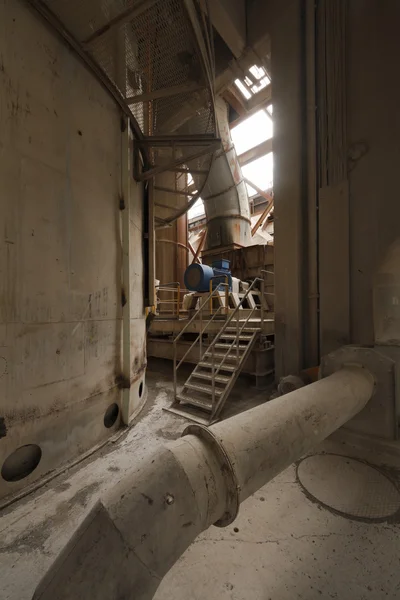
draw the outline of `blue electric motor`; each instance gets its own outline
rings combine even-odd
[[[198,292],[207,292],[210,288],[210,282],[212,279],[212,286],[214,290],[217,287],[219,283],[226,283],[226,277],[228,277],[229,290],[232,291],[232,276],[229,267],[229,261],[224,259],[220,260],[214,261],[211,266],[203,264],[193,264],[188,267],[185,272],[184,279],[185,285],[188,290]],[[223,286],[221,286],[221,290],[224,290]]]

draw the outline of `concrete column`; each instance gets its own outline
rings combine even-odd
[[[274,121],[273,153],[274,161],[274,196],[275,234],[274,238],[275,260],[275,370],[277,378],[290,373],[297,372],[304,366],[303,351],[304,341],[303,292],[306,282],[306,241],[303,235],[305,215],[305,160],[306,120],[303,111],[306,90],[303,79],[303,40],[304,36],[303,1],[295,0],[268,1],[255,0],[249,8],[248,19],[249,43],[254,44],[268,32],[271,37],[271,56]]]

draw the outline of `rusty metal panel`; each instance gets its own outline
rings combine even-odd
[[[337,185],[321,188],[319,194],[319,277],[320,299],[320,335],[321,353],[326,354],[350,342],[350,291],[349,268],[349,193],[348,182],[345,181]]]

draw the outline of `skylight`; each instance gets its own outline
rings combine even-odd
[[[199,197],[198,199],[191,209],[189,209],[188,214],[188,216],[189,220],[203,215],[205,213],[203,200]]]
[[[253,65],[249,70],[252,75],[257,79],[259,80],[263,78],[266,74],[266,72],[264,68],[262,66],[261,68],[256,65]]]
[[[251,98],[252,95],[245,85],[240,79],[236,79],[235,82],[235,84],[241,92],[242,94],[247,100]]]
[[[235,80],[235,84],[242,94],[246,100],[248,100],[270,84],[271,81],[264,68],[265,67],[259,67],[256,65],[254,65],[248,69],[249,74],[244,76],[244,80],[238,79]]]

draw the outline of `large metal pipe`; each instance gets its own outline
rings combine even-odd
[[[35,600],[86,600],[91,597],[100,600],[123,599],[148,600],[152,598],[162,578],[196,537],[211,525],[226,526],[234,520],[241,502],[359,412],[366,404],[373,393],[374,379],[364,368],[354,366],[344,368],[324,379],[208,428],[190,424],[181,439],[163,448],[139,465],[92,509],[33,594]]]
[[[207,222],[207,235],[205,245],[205,251],[221,246],[228,246],[234,244],[240,246],[247,246],[251,240],[251,227],[249,203],[246,185],[243,179],[240,167],[230,133],[228,118],[228,105],[221,97],[217,97],[215,102],[216,106],[216,116],[219,133],[222,143],[222,149],[215,156],[205,185],[202,192]]]

